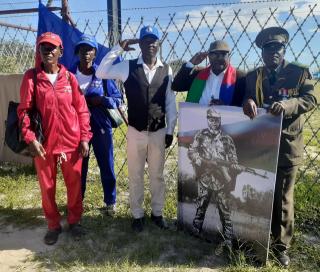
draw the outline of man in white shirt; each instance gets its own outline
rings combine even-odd
[[[167,229],[167,224],[163,218],[162,213],[165,196],[165,182],[163,177],[163,173],[165,157],[165,149],[172,144],[174,128],[176,124],[177,113],[176,109],[175,94],[171,89],[172,75],[172,69],[167,65],[162,63],[157,56],[160,44],[158,31],[155,27],[149,26],[141,28],[140,35],[140,39],[130,39],[119,42],[119,45],[114,46],[111,50],[103,59],[96,72],[97,77],[105,79],[116,79],[121,80],[124,84],[128,105],[128,117],[127,148],[129,183],[129,191],[130,207],[133,217],[132,227],[134,231],[141,232],[144,227],[144,211],[142,207],[144,195],[144,166],[147,159],[150,179],[151,201],[151,206],[152,210],[151,219],[157,226],[163,229]],[[114,60],[125,51],[135,50],[129,46],[138,43],[141,50],[141,57],[131,60],[113,64]]]
[[[172,85],[172,89],[179,92],[188,91],[186,102],[198,103],[205,106],[212,105],[223,105],[242,106],[242,103],[245,92],[245,73],[234,68],[230,63],[230,49],[227,43],[222,40],[218,40],[210,44],[208,52],[199,52],[192,57],[189,62],[183,64],[181,68],[175,77]],[[200,68],[196,66],[208,57],[209,59],[210,65],[205,68]]]

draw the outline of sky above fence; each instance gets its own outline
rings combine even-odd
[[[141,0],[121,0],[122,12],[122,20],[123,22],[130,17],[132,22],[138,22],[142,16],[146,20],[153,20],[155,16],[162,20],[168,20],[168,14],[176,13],[178,18],[184,18],[188,13],[195,21],[199,16],[200,12],[211,12],[217,10],[222,10],[226,16],[234,10],[242,9],[250,11],[267,9],[271,7],[287,11],[289,7],[298,7],[301,14],[309,7],[307,5],[319,3],[319,0],[286,0],[230,0],[214,1],[206,0],[202,1],[186,0],[163,0],[159,1]],[[107,12],[107,0],[69,0],[69,4],[72,16],[75,20],[80,22],[85,19],[90,19],[92,24],[96,24],[101,20],[106,20]],[[21,24],[26,26],[30,25],[37,28],[37,16],[34,14],[18,14],[16,15],[6,15],[0,16],[0,20]],[[34,0],[0,0],[0,10],[28,8],[34,8],[38,6],[38,1]],[[52,6],[61,6],[61,0],[53,0]],[[46,0],[41,1],[46,4]],[[255,30],[253,25],[251,30]]]
[[[252,44],[258,31],[263,27],[278,25],[284,25],[292,37],[294,47],[287,50],[287,57],[290,61],[297,60],[306,64],[311,64],[311,70],[315,71],[319,70],[319,66],[314,60],[319,54],[318,44],[319,38],[320,7],[315,8],[310,15],[310,7],[320,2],[316,0],[300,1],[272,1],[268,0],[254,1],[246,0],[242,1],[232,0],[219,1],[169,0],[154,1],[146,0],[121,0],[122,10],[122,38],[131,38],[138,32],[142,19],[144,24],[154,24],[167,33],[167,46],[164,42],[163,52],[167,60],[173,60],[181,57],[170,48],[169,43],[174,41],[178,34],[181,38],[175,46],[179,47],[191,43],[183,56],[184,60],[188,60],[192,54],[200,50],[205,50],[214,39],[226,39],[234,49],[232,58],[235,63],[243,65],[244,70],[248,68],[245,64],[252,66],[257,65],[259,51],[252,50]],[[107,24],[107,0],[69,0],[72,17],[80,30],[84,30],[90,34],[94,34],[101,43],[106,42]],[[13,15],[0,16],[1,21],[37,28],[37,14],[19,14]],[[37,1],[0,0],[0,10],[37,7]],[[61,0],[53,0],[52,6],[61,6]],[[214,30],[208,38],[208,26],[214,26]],[[294,16],[287,17],[291,6],[294,10]],[[245,55],[241,54],[248,51],[253,51]],[[253,19],[253,11],[257,11]],[[42,1],[45,5],[48,1]],[[240,39],[234,38],[240,35]],[[193,36],[196,31],[196,37]],[[183,38],[181,35],[183,30]]]

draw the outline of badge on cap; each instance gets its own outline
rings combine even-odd
[[[264,29],[260,31],[256,38],[255,42],[257,46],[257,47],[261,48],[265,46],[266,44],[271,43],[279,43],[285,46],[288,42],[289,38],[289,33],[284,28],[280,27],[270,27]]]

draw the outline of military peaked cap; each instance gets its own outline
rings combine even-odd
[[[284,28],[278,27],[270,27],[262,30],[260,32],[257,36],[255,41],[256,45],[260,48],[263,48],[266,44],[273,43],[279,43],[284,45],[285,46],[288,42],[289,38],[289,34]]]

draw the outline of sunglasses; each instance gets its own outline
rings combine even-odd
[[[271,51],[274,52],[282,50],[284,47],[284,45],[280,43],[269,43],[263,46],[263,50],[271,52]]]

